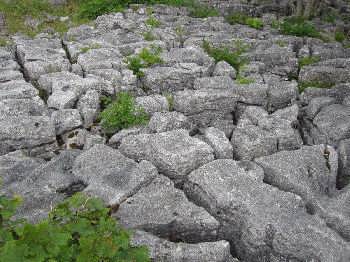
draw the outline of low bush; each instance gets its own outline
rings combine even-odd
[[[309,81],[307,82],[299,82],[298,88],[300,93],[304,92],[305,89],[310,87],[315,88],[330,88],[334,86],[334,83],[321,82],[315,81]]]
[[[203,43],[203,48],[208,54],[210,56],[214,58],[216,62],[223,61],[225,61],[235,68],[238,73],[239,71],[241,66],[242,66],[248,62],[247,59],[242,56],[242,54],[246,52],[248,48],[248,46],[241,43],[238,40],[232,48],[227,47],[214,47],[209,44],[209,42],[205,41]]]
[[[284,21],[280,23],[280,32],[286,35],[292,35],[302,37],[312,37],[316,38],[320,37],[320,33],[317,30],[313,23],[302,18],[296,17],[291,17],[284,19]]]
[[[107,135],[112,134],[122,129],[127,128],[134,126],[146,124],[150,118],[148,116],[142,108],[136,108],[134,98],[128,93],[121,92],[117,95],[116,100],[107,106],[100,114],[100,119],[101,125]]]
[[[236,81],[237,83],[242,85],[246,85],[250,84],[255,83],[255,80],[247,77],[244,77],[240,75],[238,75]]]
[[[142,49],[140,53],[135,55],[130,56],[126,58],[126,63],[128,64],[128,68],[133,71],[134,75],[138,77],[142,77],[143,76],[143,72],[141,70],[142,68],[146,68],[156,64],[160,64],[163,62],[160,56],[161,51],[162,51],[160,47],[151,46],[151,48],[146,48]]]
[[[344,32],[340,31],[336,31],[334,37],[337,42],[343,43],[346,39],[346,34],[345,36]]]
[[[102,261],[115,262],[146,262],[150,261],[147,248],[143,247],[132,247],[130,244],[130,233],[119,226],[109,215],[109,209],[105,208],[102,201],[98,199],[88,197],[81,193],[78,193],[55,207],[50,213],[48,218],[37,224],[30,224],[23,220],[14,220],[13,217],[17,207],[20,203],[20,198],[16,197],[11,199],[4,196],[0,195],[0,262],[27,262],[32,261],[38,262],[43,261],[70,262],[98,262]]]
[[[147,32],[143,33],[144,40],[148,41],[152,41],[156,40],[156,36],[150,31],[145,31]]]
[[[253,28],[258,29],[262,29],[264,25],[262,20],[259,18],[255,17],[251,17],[243,13],[237,12],[235,13],[233,13],[226,17],[226,21],[230,23],[231,24],[240,24],[247,25]]]
[[[153,16],[150,16],[146,21],[145,23],[151,27],[151,28],[155,28],[160,26],[161,24],[161,23],[158,19]]]
[[[307,57],[301,58],[298,60],[298,64],[300,69],[305,66],[314,64],[320,61],[320,57],[318,56],[311,56]]]

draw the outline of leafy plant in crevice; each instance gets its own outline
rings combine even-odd
[[[97,43],[93,43],[95,44],[90,44],[89,46],[83,47],[79,50],[83,53],[89,52],[88,51],[93,49],[97,49],[101,48],[101,45]]]
[[[50,261],[63,262],[69,261],[74,262],[81,262],[85,261],[94,262],[106,261],[113,262],[150,262],[147,248],[143,247],[134,247],[130,245],[130,233],[119,226],[114,219],[110,217],[108,208],[105,208],[102,201],[96,198],[90,198],[81,193],[77,193],[70,198],[59,204],[50,212],[48,218],[36,224],[30,224],[23,220],[14,220],[13,217],[20,202],[19,197],[9,198],[0,194],[0,262]]]
[[[226,16],[226,21],[231,24],[241,24],[246,25],[259,30],[263,28],[264,26],[263,22],[260,18],[256,17],[252,17],[240,12],[236,12]]]
[[[151,32],[153,31],[147,31],[142,34],[144,38],[144,40],[149,41],[153,41],[157,39],[156,36]]]
[[[213,57],[216,63],[221,61],[225,61],[231,65],[233,67],[234,67],[238,75],[241,68],[244,64],[248,63],[248,60],[243,56],[242,56],[248,49],[248,45],[243,44],[241,41],[236,41],[233,47],[231,48],[227,46],[219,47],[213,47],[209,42],[205,41],[203,41],[203,46],[202,44],[203,49],[207,52],[209,56]]]
[[[334,83],[325,82],[315,81],[303,81],[298,83],[298,88],[300,93],[304,92],[305,90],[306,89],[310,87],[315,88],[330,88],[334,86]]]
[[[346,39],[347,38],[344,32],[340,31],[336,31],[334,37],[334,39],[338,42],[343,43]]]
[[[152,15],[150,16],[149,16],[147,20],[144,22],[152,28],[155,28],[160,26],[161,24],[161,23],[157,18]]]
[[[320,38],[321,34],[320,33],[316,28],[313,23],[301,17],[289,17],[287,18],[286,18],[280,23],[279,28],[281,33],[287,35],[292,35],[302,37],[309,37]]]
[[[108,135],[113,134],[118,131],[122,129],[127,128],[134,126],[143,125],[147,123],[149,119],[149,117],[142,108],[136,107],[134,99],[129,93],[122,92],[117,95],[116,100],[107,106],[100,114],[100,122],[103,129]]]
[[[202,44],[203,49],[207,52],[209,56],[213,57],[216,63],[221,61],[225,61],[231,65],[235,69],[237,74],[236,81],[237,83],[247,85],[255,82],[255,80],[248,77],[243,76],[241,71],[242,71],[245,65],[249,62],[247,58],[242,55],[249,50],[249,46],[245,44],[240,41],[235,41],[234,45],[231,48],[227,46],[219,47],[215,47],[211,46],[209,42],[203,40],[203,46]]]
[[[160,56],[162,50],[160,47],[152,46],[149,48],[143,48],[139,54],[133,55],[126,58],[126,63],[128,64],[128,68],[133,71],[133,72],[137,77],[141,77],[145,74],[141,71],[142,68],[146,68],[156,64],[161,64],[163,61]]]
[[[318,56],[309,56],[307,57],[299,58],[298,61],[299,70],[303,67],[305,66],[314,64],[320,61],[320,57]]]

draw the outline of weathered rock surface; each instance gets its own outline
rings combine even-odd
[[[175,130],[167,132],[154,134],[148,134],[132,135],[128,136],[123,139],[119,148],[120,152],[128,157],[138,161],[143,160],[147,160],[153,163],[158,168],[159,172],[176,179],[180,179],[185,176],[190,172],[202,165],[211,161],[214,159],[213,150],[210,146],[198,139],[190,137],[187,130]]]
[[[273,27],[295,8],[286,0],[280,1],[200,0],[220,8],[221,15],[234,11],[260,17],[265,25],[258,30],[245,25],[227,23],[223,16],[194,19],[185,7],[152,6],[152,14],[160,23],[156,28],[149,25],[150,7],[136,4],[122,12],[102,15],[93,23],[72,28],[62,37],[48,30],[32,38],[16,35],[11,37],[10,45],[0,48],[0,178],[4,184],[0,193],[18,193],[24,196],[24,204],[16,215],[36,222],[44,218],[53,206],[78,191],[101,198],[111,207],[112,215],[128,228],[139,229],[134,237],[135,245],[147,244],[155,261],[234,262],[233,255],[245,262],[349,262],[350,244],[349,178],[350,100],[350,49],[345,47],[349,41],[327,43],[315,38],[282,35]],[[120,92],[127,92],[134,96],[135,106],[144,110],[150,117],[149,124],[121,130],[110,138],[101,127],[98,113]],[[143,75],[136,76],[126,57],[139,54],[143,48],[159,48],[162,62],[141,68]],[[348,23],[337,19],[334,24],[316,18],[315,25],[322,35],[349,31]],[[326,15],[338,10],[340,16],[348,15],[350,8],[344,1],[332,1],[332,10],[322,11]],[[213,47],[223,49],[214,60],[203,48],[204,41]],[[27,17],[25,23],[35,28],[41,21]],[[315,58],[315,63],[302,66],[303,58]],[[301,82],[310,86],[300,94],[298,88]],[[314,88],[323,85],[333,88]],[[56,4],[66,1],[52,0]]]
[[[119,220],[122,225],[128,228],[144,230],[165,238],[169,238],[173,241],[197,242],[202,241],[211,241],[216,239],[218,234],[219,224],[217,220],[213,217],[203,208],[199,207],[188,201],[184,194],[181,190],[175,188],[173,182],[166,177],[160,176],[152,181],[149,185],[145,187],[121,204],[117,212],[114,216]]]
[[[188,177],[188,181],[185,185],[185,192],[194,202],[204,207],[223,224],[224,235],[232,242],[239,257],[247,261],[282,261],[292,257],[297,261],[303,261],[308,259],[322,261],[346,261],[350,255],[349,245],[338,235],[328,228],[324,222],[306,212],[303,201],[296,195],[282,191],[263,182],[263,173],[261,169],[249,163],[245,165],[231,160],[216,160],[191,173]]]
[[[171,242],[164,239],[159,238],[143,231],[137,230],[133,236],[132,243],[136,246],[147,246],[150,251],[150,256],[154,261],[173,262],[181,261],[184,262],[236,262],[238,261],[231,256],[230,251],[230,246],[227,241],[207,242],[197,243],[199,244],[177,243]]]
[[[157,170],[149,161],[141,161],[139,164],[132,160],[122,155],[119,151],[104,145],[96,145],[91,148],[80,155],[73,164],[73,174],[87,185],[84,192],[99,197],[105,201],[108,205],[113,206],[118,205],[126,199],[137,192],[141,187],[150,183],[157,175]]]

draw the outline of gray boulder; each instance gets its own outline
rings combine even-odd
[[[192,126],[192,125],[186,116],[181,113],[177,112],[158,112],[154,113],[149,122],[148,127],[149,131],[154,133],[158,133],[165,132],[177,129],[185,129],[190,130]]]
[[[221,61],[216,64],[213,74],[215,76],[228,76],[233,79],[235,79],[237,74],[235,69],[229,64],[225,61]]]
[[[64,200],[64,198],[84,189],[85,185],[74,176],[71,172],[72,165],[75,158],[79,155],[79,151],[63,151],[62,153],[54,158],[50,161],[42,164],[33,170],[26,176],[24,180],[18,182],[14,181],[10,186],[5,189],[8,194],[17,193],[23,198],[23,204],[19,206],[16,217],[25,218],[32,222],[37,222],[47,217],[47,215],[56,204]]]
[[[318,261],[347,261],[350,256],[349,245],[337,234],[326,226],[324,222],[318,218],[307,213],[301,198],[294,194],[285,192],[267,184],[263,183],[263,171],[252,163],[241,163],[231,160],[216,160],[192,172],[184,186],[186,194],[191,200],[205,208],[222,223],[224,236],[234,245],[238,257],[245,261],[257,262],[266,261],[286,261],[292,257],[295,261],[313,260]]]
[[[172,262],[180,262],[178,261],[187,262],[237,262],[239,261],[231,257],[230,250],[230,244],[226,241],[207,242],[203,242],[195,244],[185,243],[177,243],[171,242],[167,240],[159,238],[149,233],[142,231],[138,230],[133,234],[131,242],[133,246],[147,246],[150,251],[150,257],[153,261]]]
[[[225,115],[232,113],[235,109],[237,101],[240,97],[231,90],[227,89],[200,89],[198,90],[187,90],[176,92],[174,95],[174,110],[182,113],[189,118],[192,122],[201,126],[206,126],[210,125],[210,123],[219,119],[224,119]]]
[[[36,147],[43,146],[54,143],[56,140],[55,130],[53,125],[49,117],[43,116],[24,116],[22,117],[10,117],[0,120],[0,126],[2,126],[0,133],[0,155],[2,155],[17,149],[26,149],[31,150]]]
[[[54,125],[55,126],[56,134],[60,135],[66,132],[82,126],[82,120],[79,111],[76,109],[62,109],[64,110],[55,111],[53,112],[51,117]]]
[[[100,97],[99,93],[95,90],[89,90],[81,97],[80,98],[77,105],[77,109],[78,109],[82,117],[83,121],[83,126],[86,128],[90,127],[94,122],[97,118],[100,111]]]
[[[142,161],[139,163],[125,157],[119,151],[105,145],[97,144],[79,156],[74,163],[73,170],[73,174],[86,184],[87,188],[83,191],[90,195],[98,197],[104,200],[108,205],[113,206],[118,205],[126,199],[134,194],[142,187],[150,183],[157,175],[157,170],[149,161]]]
[[[349,160],[350,154],[350,139],[346,139],[341,141],[340,142],[337,150],[339,159],[338,173],[337,180],[337,186],[338,188],[342,188],[349,184],[350,182],[350,158]]]
[[[210,146],[198,139],[190,137],[188,131],[184,130],[176,130],[167,132],[154,134],[148,134],[132,135],[128,136],[123,139],[119,149],[124,155],[137,161],[143,160],[147,160],[153,163],[158,168],[159,172],[164,174],[172,178],[181,178],[200,166],[213,160],[214,159],[213,150]]]
[[[284,191],[292,192],[301,196],[306,201],[311,201],[315,198],[323,196],[330,196],[334,194],[336,190],[336,181],[338,161],[337,160],[337,153],[333,148],[322,145],[315,146],[305,146],[298,150],[292,151],[283,151],[272,155],[259,158],[254,160],[258,164],[264,169],[264,180],[268,183]]]
[[[193,88],[196,89],[232,89],[235,85],[234,81],[230,77],[226,76],[215,76],[213,77],[208,77],[198,78],[195,80]]]
[[[40,165],[44,163],[44,160],[37,158],[29,157],[25,155],[22,151],[16,151],[0,156],[0,172],[1,184],[2,188],[6,188],[13,183],[17,183],[25,179],[30,173],[33,170]]]
[[[160,176],[155,179],[147,186],[140,190],[134,195],[121,204],[117,212],[113,216],[117,218],[120,224],[131,229],[139,229],[147,231],[164,238],[169,238],[173,241],[182,241],[195,243],[201,241],[211,241],[217,238],[219,223],[203,208],[195,205],[189,201],[181,190],[175,188],[173,182],[164,176]]]
[[[216,159],[233,159],[233,150],[232,146],[230,142],[227,138],[224,132],[218,129],[213,127],[210,127],[206,129],[205,128],[203,136],[204,141],[214,149],[214,154]]]
[[[270,115],[263,109],[258,107],[246,107],[238,122],[237,127],[232,133],[231,142],[233,146],[234,156],[239,160],[250,160],[262,156],[269,155],[282,150],[292,150],[300,148],[303,142],[299,133],[293,125],[298,122],[298,108],[295,104],[294,106],[279,110]]]
[[[152,115],[156,112],[165,112],[169,111],[169,105],[166,97],[159,95],[149,95],[151,96],[147,96],[137,97],[135,100],[135,106],[142,108],[147,114]]]
[[[32,98],[36,96],[38,96],[39,93],[37,89],[36,89],[30,84],[22,80],[17,80],[15,81],[11,81],[3,83],[0,83],[0,100],[7,99],[23,99]]]
[[[331,145],[337,147],[340,141],[344,139],[350,138],[350,107],[338,104],[333,104],[322,108],[320,112],[316,116],[313,120],[313,125],[310,131],[311,136],[313,139],[314,144],[326,143]]]
[[[200,66],[194,63],[180,63],[173,67],[162,67],[158,66],[144,69],[144,77],[142,77],[142,85],[144,90],[151,94],[169,92],[174,92],[179,90],[183,90],[187,88],[191,89],[196,78],[204,76],[208,76],[207,67]]]

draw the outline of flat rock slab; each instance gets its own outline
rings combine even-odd
[[[226,238],[231,240],[239,258],[245,261],[257,262],[266,261],[284,261],[292,257],[297,261],[313,260],[318,261],[348,261],[350,257],[350,246],[337,234],[328,228],[324,222],[316,217],[308,214],[305,209],[304,202],[297,195],[279,190],[275,187],[263,183],[263,171],[253,163],[242,163],[231,160],[216,160],[192,172],[188,177],[188,181],[184,186],[186,195],[196,203],[204,207],[223,224],[223,231]]]
[[[153,163],[157,167],[159,172],[175,179],[179,178],[180,179],[187,175],[187,174],[200,166],[213,160],[214,159],[213,150],[210,146],[198,139],[190,137],[188,131],[184,130],[176,130],[167,132],[154,134],[147,134],[131,135],[123,139],[119,148],[120,152],[128,157],[138,161],[143,160],[147,160]]]
[[[337,146],[340,141],[344,139],[350,138],[350,106],[348,106],[337,104],[333,104],[326,107],[323,107],[313,120],[314,128],[311,129],[311,136],[314,140],[315,144],[327,143],[333,146]]]
[[[153,180],[151,184],[144,188],[121,204],[116,214],[114,215],[123,226],[133,229],[141,229],[159,236],[170,239],[175,242],[182,241],[188,242],[211,241],[217,239],[219,224],[217,220],[213,217],[203,208],[195,205],[189,201],[181,190],[175,188],[173,182],[167,177],[162,176]]]
[[[29,149],[29,150],[42,145],[54,143],[56,140],[55,130],[50,118],[45,116],[25,116],[21,117],[9,117],[0,121],[0,126],[2,127],[0,130],[0,156],[14,150],[19,149]]]
[[[147,246],[150,251],[150,257],[153,261],[172,262],[238,262],[238,260],[233,258],[230,253],[230,245],[227,241],[205,242],[195,244],[183,243],[176,243],[165,240],[143,231],[138,230],[134,233],[131,241],[133,245],[138,246]]]
[[[122,155],[119,151],[105,145],[98,144],[81,154],[74,163],[73,170],[74,175],[84,182],[87,186],[84,191],[90,195],[99,197],[105,201],[108,205],[113,206],[118,205],[127,198],[131,196],[144,186],[151,182],[157,175],[157,170],[149,161],[142,161],[138,163]]]
[[[270,115],[265,110],[260,107],[255,107],[251,106],[246,108],[240,117],[237,124],[237,128],[233,131],[231,139],[235,159],[242,160],[251,160],[258,157],[269,155],[282,150],[294,150],[300,148],[303,142],[298,130],[294,127],[298,125],[298,106],[293,106],[278,110]]]
[[[309,201],[315,197],[326,196],[331,195],[335,193],[338,160],[337,162],[337,154],[333,148],[322,145],[317,145],[315,146],[303,146],[300,150],[290,151],[284,151],[268,156],[255,159],[255,162],[261,166],[264,170],[264,178],[266,182],[279,188],[284,191],[292,192],[301,196],[307,201]]]
[[[17,178],[6,188],[4,188],[5,192],[10,195],[14,193],[20,195],[23,199],[23,204],[19,206],[16,216],[20,218],[25,218],[32,222],[37,222],[47,217],[47,215],[54,206],[68,196],[69,196],[76,192],[84,189],[85,185],[70,172],[75,158],[81,153],[78,151],[63,151],[62,153],[54,158],[50,161],[37,166],[32,164],[27,166],[28,169],[33,167],[24,179]],[[28,158],[24,157],[21,160],[17,160],[18,168],[21,168],[21,164],[24,161],[33,163],[34,159],[29,162]]]

